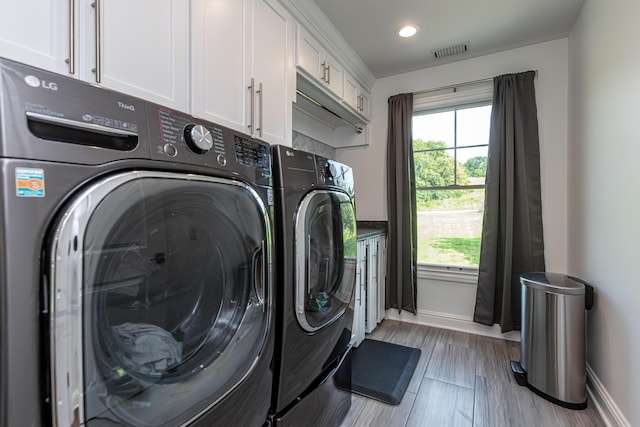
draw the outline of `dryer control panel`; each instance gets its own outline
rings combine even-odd
[[[317,155],[316,156],[316,167],[318,182],[321,184],[339,187],[348,193],[353,195],[354,187],[354,181],[352,168],[342,163]]]

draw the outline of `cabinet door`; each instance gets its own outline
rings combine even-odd
[[[369,95],[363,91],[362,90],[359,94],[358,98],[359,104],[358,110],[360,114],[364,117],[368,119],[370,118],[370,104]]]
[[[377,301],[378,305],[377,316],[376,320],[378,324],[384,320],[386,311],[385,306],[387,261],[386,255],[387,239],[386,235],[379,236],[378,255],[378,292]]]
[[[357,243],[357,262],[356,279],[355,300],[352,339],[353,346],[359,346],[365,338],[365,311],[366,289],[367,265],[367,245],[366,240],[359,240]]]
[[[344,77],[343,100],[362,116],[368,119],[370,117],[369,96],[351,74],[345,71],[344,73]]]
[[[308,73],[308,75],[319,81],[324,81],[324,69],[322,65],[323,59],[323,54],[324,50],[318,41],[313,37],[298,24],[297,29],[296,66]]]
[[[192,5],[192,31],[191,35],[192,51],[192,72],[193,80],[192,89],[193,111],[195,115],[245,133],[251,132],[247,127],[247,110],[245,106],[248,101],[248,86],[244,59],[246,47],[244,35],[247,31],[247,0],[193,0]]]
[[[378,293],[378,259],[379,237],[372,237],[367,240],[368,244],[367,263],[367,276],[366,303],[366,317],[365,332],[370,333],[377,327],[377,315],[378,305],[377,301]]]
[[[327,88],[341,99],[343,96],[343,79],[344,69],[337,60],[327,53],[325,52],[323,63],[325,68],[324,78],[324,82]]]
[[[358,107],[359,86],[351,74],[345,71],[344,74],[343,99],[347,104],[357,111]]]
[[[251,17],[251,75],[254,79],[255,88],[254,107],[255,114],[253,135],[270,143],[277,144],[291,145],[291,123],[295,73],[293,65],[293,20],[286,10],[275,0],[254,0]]]
[[[104,0],[95,2],[96,22],[99,26],[92,35],[100,35],[95,46],[95,57],[93,61],[87,58],[90,67],[95,69],[93,75],[97,82],[109,88],[123,92],[182,110],[187,110],[188,69],[188,3],[181,0]],[[85,37],[81,40],[90,40]]]
[[[65,61],[69,56],[73,48],[70,44],[74,32],[72,15],[73,9],[73,0],[63,1],[49,0],[45,1],[31,0],[0,0],[0,56],[36,67],[59,73],[65,74],[70,72],[69,66]]]

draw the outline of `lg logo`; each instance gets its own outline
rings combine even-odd
[[[27,85],[34,88],[43,87],[41,88],[54,91],[58,91],[58,85],[54,82],[48,82],[44,80],[40,80],[40,79],[32,75],[27,75],[24,79]]]

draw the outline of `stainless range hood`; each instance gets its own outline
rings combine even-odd
[[[366,124],[363,119],[353,112],[340,100],[329,94],[315,83],[308,80],[298,72],[297,79],[297,90],[295,108],[301,111],[328,126],[333,128],[344,127],[351,127],[356,134],[362,133]]]

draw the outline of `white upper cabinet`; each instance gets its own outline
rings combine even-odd
[[[295,69],[293,65],[293,22],[287,11],[275,0],[193,0],[192,50],[193,70],[193,108],[194,114],[274,144],[291,145],[291,111],[295,88]]]
[[[343,82],[344,70],[341,64],[326,51],[324,55],[324,60],[321,65],[324,67],[324,77],[323,75],[325,85],[334,93],[340,97],[343,97]]]
[[[366,119],[370,119],[370,112],[369,103],[370,105],[369,95],[350,73],[346,72],[344,74],[344,83],[343,100],[350,106]]]
[[[90,6],[83,11],[83,22],[93,22],[90,34],[83,31],[84,37],[80,40],[95,40],[95,47],[85,45],[83,51],[85,60],[83,66],[85,80],[93,80],[106,87],[182,110],[187,110],[188,83],[188,21],[188,2],[181,0],[96,0],[93,8],[88,0],[82,3]]]
[[[291,145],[292,135],[292,105],[295,95],[295,69],[293,65],[293,19],[283,7],[275,0],[254,0],[251,17],[251,44],[250,71],[254,87],[253,108],[254,113],[252,122],[253,135],[270,143],[278,144]]]
[[[344,69],[340,64],[327,50],[323,48],[319,41],[315,38],[301,26],[297,26],[297,51],[296,64],[299,69],[303,70],[312,78],[328,89],[340,98],[343,96],[343,77]]]
[[[187,108],[188,66],[188,7],[183,0],[70,0],[64,1],[0,0],[0,9],[7,13],[0,14],[0,55],[24,63],[58,73],[76,77],[136,96],[183,110]]]
[[[249,83],[245,74],[245,41],[246,25],[249,19],[245,16],[248,0],[193,0],[192,5],[192,69],[193,83],[192,88],[193,112],[197,116],[246,133],[250,132],[246,126],[248,114],[246,106],[249,100],[248,91]]]
[[[296,65],[300,73],[335,98],[335,100],[350,108],[368,122],[370,118],[369,103],[369,94],[348,70],[312,35],[302,26],[298,24],[297,29],[296,60]]]
[[[322,65],[324,49],[318,41],[300,26],[298,24],[297,29],[296,63],[297,67],[307,72],[309,76],[317,80],[323,81],[324,75],[324,66]]]
[[[70,19],[70,6],[74,1],[44,0],[0,0],[0,52],[0,56],[9,59],[62,74],[69,73],[71,67],[65,62],[74,46],[70,43],[75,30]]]

